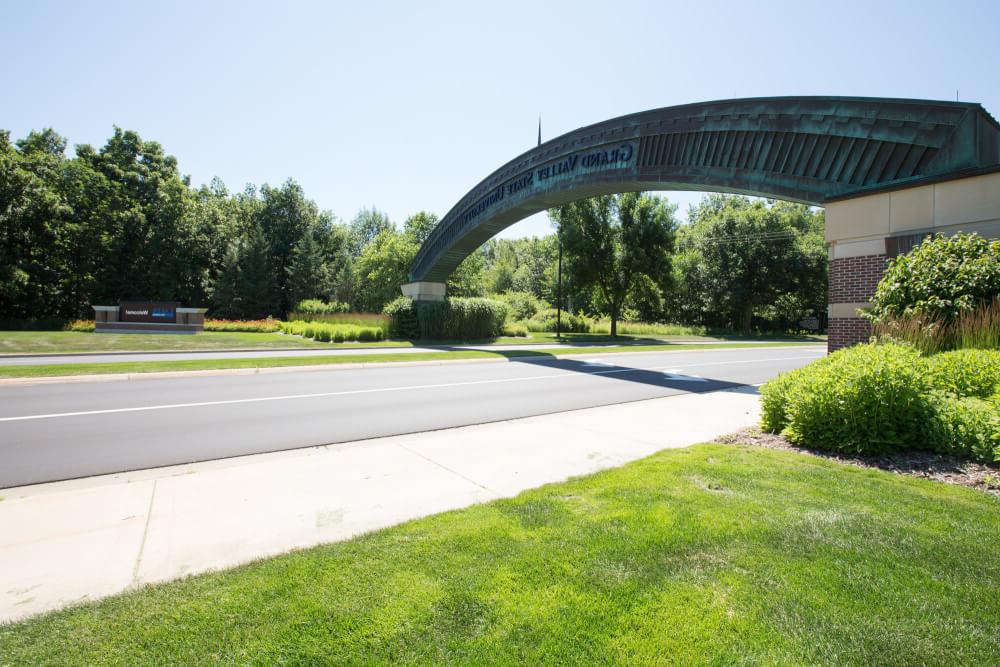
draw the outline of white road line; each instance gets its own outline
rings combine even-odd
[[[644,368],[634,367],[584,372],[572,372],[547,375],[527,376],[447,383],[378,388],[252,398],[197,402],[71,412],[17,416],[0,418],[0,422],[9,422],[120,413],[252,403],[317,398],[375,393],[420,390],[465,386],[566,378],[648,371],[678,370],[682,368],[688,368],[719,365],[812,359],[817,355],[701,363],[684,367],[668,366]]]

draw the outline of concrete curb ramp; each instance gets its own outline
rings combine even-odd
[[[417,518],[515,494],[530,488],[624,464],[662,449],[692,445],[757,422],[758,398],[752,387],[702,394],[690,394],[458,428],[1,490],[0,513],[0,623],[152,584],[350,537]]]

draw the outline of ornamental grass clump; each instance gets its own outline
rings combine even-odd
[[[308,322],[297,321],[282,323],[281,329],[284,333],[313,339],[318,342],[330,342],[337,343],[358,341],[363,342],[375,342],[385,340],[385,331],[380,327],[359,327],[341,324],[328,324],[320,322]]]
[[[564,311],[560,314],[557,310],[551,308],[539,312],[532,318],[522,322],[530,332],[555,332],[558,324],[562,333],[590,333],[595,323],[585,316]]]
[[[948,237],[939,235],[926,239],[910,252],[890,260],[873,296],[871,308],[863,314],[872,322],[875,339],[909,342],[927,354],[949,349],[968,348],[1000,349],[1000,241],[984,239],[976,234],[959,234]]]
[[[204,327],[204,331],[225,332],[258,333],[274,333],[281,330],[282,321],[270,318],[255,320],[231,320],[212,318],[205,319]]]
[[[416,302],[404,296],[388,304],[383,311],[391,320],[390,330],[395,336],[413,339],[436,340],[464,340],[497,338],[502,335],[509,312],[508,306],[503,302],[481,298],[451,298],[438,302]]]

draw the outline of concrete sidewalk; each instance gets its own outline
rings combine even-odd
[[[3,490],[0,505],[0,622],[14,620],[81,601],[96,599],[147,584],[234,565],[294,549],[339,540],[423,516],[519,493],[526,489],[626,463],[665,448],[688,446],[757,422],[759,400],[753,387],[703,394],[690,394],[459,428]]]

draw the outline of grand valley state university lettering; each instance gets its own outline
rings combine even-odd
[[[499,202],[537,184],[542,185],[553,179],[569,176],[578,171],[591,171],[604,168],[611,169],[626,167],[632,161],[635,150],[632,144],[626,143],[616,148],[593,150],[575,154],[524,173],[498,186],[466,211],[462,216],[463,223],[468,223]]]

